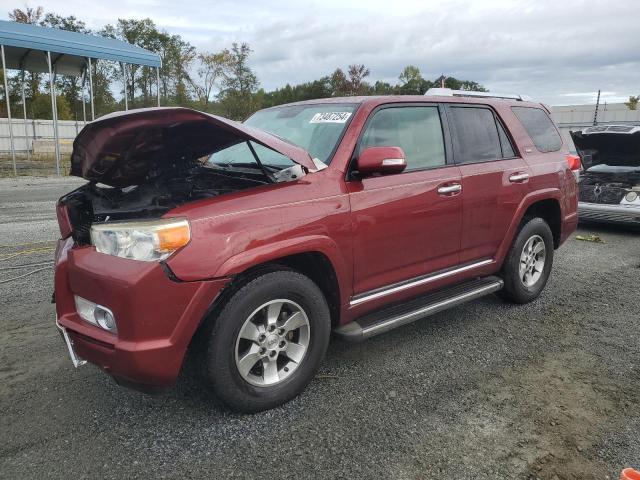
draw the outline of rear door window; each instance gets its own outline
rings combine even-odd
[[[385,108],[377,111],[367,125],[360,144],[359,152],[368,147],[377,146],[393,146],[400,147],[404,151],[407,164],[406,171],[423,169],[444,166],[446,162],[445,150],[441,120],[438,107],[434,106],[404,106]]]
[[[452,106],[449,110],[450,121],[454,132],[454,153],[456,163],[474,163],[495,160],[503,158],[503,150],[494,114],[489,108],[477,107],[462,107]],[[512,150],[509,158],[514,156]]]
[[[538,150],[543,153],[558,151],[562,145],[562,140],[556,128],[546,112],[542,109],[531,107],[512,107],[512,110],[523,126],[531,138],[531,139]]]
[[[496,122],[500,139],[502,150],[502,154],[503,158],[513,158],[516,156],[512,145],[501,123],[498,121]]]

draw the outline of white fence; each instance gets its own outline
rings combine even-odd
[[[27,119],[26,126],[24,120],[13,118],[12,122],[15,149],[17,153],[31,151],[50,152],[54,151],[54,132],[52,120],[35,120]],[[60,120],[58,123],[58,131],[60,143],[63,149],[67,150],[79,131],[83,128],[83,121],[77,121]],[[7,118],[0,118],[0,153],[11,153],[11,147],[9,129],[9,123]]]
[[[552,116],[559,128],[561,134],[571,149],[576,151],[570,136],[570,131],[577,131],[593,125],[595,110],[595,105],[571,105],[569,106],[561,106],[551,107],[552,111]],[[629,110],[625,104],[601,104],[598,109],[597,124],[629,124],[640,125],[640,110]]]

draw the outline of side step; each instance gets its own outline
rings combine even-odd
[[[365,339],[385,332],[425,317],[498,291],[503,287],[503,280],[495,276],[489,276],[472,280],[436,291],[399,304],[394,305],[366,315],[338,328],[334,332],[345,340],[354,341],[361,341]]]

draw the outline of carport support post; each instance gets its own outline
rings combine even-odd
[[[160,107],[160,78],[159,67],[156,67],[157,87],[157,106]]]
[[[57,175],[60,175],[60,154],[58,134],[57,111],[57,106],[55,88],[55,75],[52,67],[51,60],[51,55],[50,51],[47,51],[47,57],[50,81],[50,86],[52,109],[52,115],[54,131],[55,152],[56,158],[56,171]]]
[[[127,87],[126,68],[126,64],[125,64],[121,62],[120,64],[122,71],[123,75],[124,93],[124,97],[125,111],[128,110],[128,100]]]
[[[5,59],[5,52],[4,45],[0,45],[2,63],[4,82],[4,88],[5,98],[7,106],[7,111],[9,127],[10,141],[14,174],[14,176],[17,176],[17,172],[15,152],[14,138],[13,134],[11,113],[10,102],[10,96],[8,86],[8,78]]]
[[[81,84],[81,100],[82,104],[83,120],[83,128],[86,124],[86,115],[85,94],[86,72],[86,66],[82,73]]]
[[[92,71],[92,65],[91,58],[87,58],[88,63],[89,79],[89,91],[90,95],[91,111],[91,117],[92,121],[95,120],[94,98],[93,92]]]
[[[25,139],[25,146],[27,153],[27,157],[29,161],[31,157],[29,145],[29,139],[27,121],[26,97],[25,92],[25,73],[24,68],[21,72],[21,87],[23,110],[24,125]]]

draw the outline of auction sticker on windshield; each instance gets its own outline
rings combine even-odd
[[[320,113],[316,113],[312,118],[309,123],[344,123],[348,120],[351,115],[351,112],[324,112]]]

